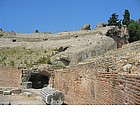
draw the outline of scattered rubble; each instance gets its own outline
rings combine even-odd
[[[97,28],[101,28],[106,27],[106,23],[104,22],[99,23],[96,27]]]
[[[51,105],[62,105],[64,102],[64,97],[63,93],[53,88],[49,87],[46,87],[42,89],[40,93],[42,94],[40,94],[43,99],[46,103],[46,104]]]
[[[123,71],[126,72],[131,73],[131,71],[132,65],[130,64],[125,64],[127,65],[123,66]]]
[[[79,29],[81,30],[91,30],[90,25],[88,24],[86,24]]]

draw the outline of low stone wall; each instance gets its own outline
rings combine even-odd
[[[7,67],[0,67],[0,87],[16,88],[20,88],[21,84],[22,81],[21,80],[22,72],[23,71],[17,68]]]

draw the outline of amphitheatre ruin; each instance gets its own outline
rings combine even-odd
[[[57,33],[40,32],[24,34],[12,32],[5,32],[0,29],[0,105],[6,105],[10,104],[13,105],[58,105],[64,104],[71,105],[140,105],[140,40],[132,43],[128,43],[129,34],[126,26],[122,26],[121,28],[113,26],[106,26],[101,22],[95,29],[91,30],[89,24],[85,25],[78,31],[68,31]]]

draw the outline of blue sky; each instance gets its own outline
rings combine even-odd
[[[116,13],[118,14],[120,19],[124,18],[123,17],[124,10],[127,9],[129,10],[131,14],[131,18],[136,20],[136,19],[140,18],[140,0],[85,0],[0,0],[0,28],[1,28],[5,31],[23,32],[24,33],[34,32],[35,29],[37,29],[41,32],[57,32],[75,30],[79,30],[79,28],[83,25],[87,23],[91,25],[92,29],[100,22],[107,22],[112,13]]]

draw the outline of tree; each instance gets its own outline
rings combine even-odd
[[[130,22],[130,12],[127,10],[125,10],[123,17],[125,18],[122,20],[122,24],[125,25],[127,25],[128,26]]]
[[[118,15],[115,13],[113,13],[108,21],[108,26],[121,26],[121,20],[118,19]]]
[[[130,43],[136,41],[140,40],[140,19],[136,20],[130,20],[130,14],[129,10],[125,10],[124,13],[123,17],[125,18],[122,20],[122,24],[121,24],[121,20],[118,19],[118,15],[115,13],[112,14],[108,21],[108,26],[117,26],[121,27],[123,23],[124,26],[125,24],[128,28],[129,36],[129,41]]]
[[[140,40],[140,24],[138,19],[138,21],[132,20],[131,20],[128,26],[129,36],[130,36],[129,41],[130,42],[132,42]]]
[[[33,32],[35,33],[39,33],[39,31],[37,29]]]

